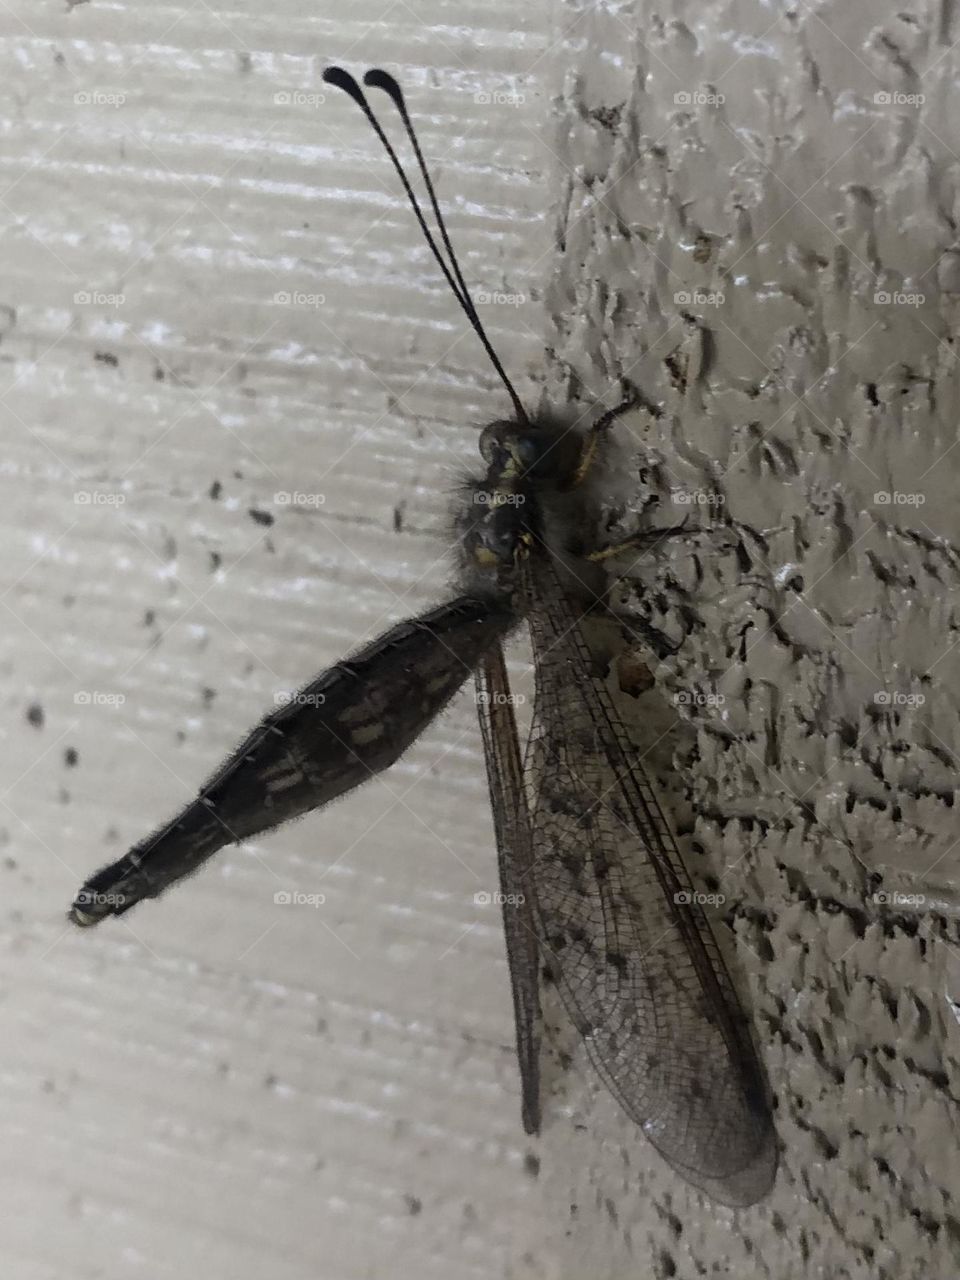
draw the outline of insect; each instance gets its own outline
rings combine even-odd
[[[681,1177],[726,1204],[749,1205],[768,1193],[777,1171],[777,1146],[760,1068],[736,993],[657,798],[603,681],[596,675],[580,620],[604,595],[603,559],[628,546],[642,547],[650,532],[610,547],[590,546],[594,500],[590,480],[617,418],[635,403],[632,396],[581,431],[558,413],[528,415],[489,340],[465,284],[400,87],[384,70],[368,70],[363,85],[386,92],[398,112],[421,174],[446,259],[401,163],[356,79],[339,67],[328,67],[323,80],[347,93],[362,110],[390,158],[433,256],[510,397],[514,416],[488,424],[478,441],[487,474],[464,485],[456,521],[460,594],[442,605],[398,625],[316,678],[290,702],[266,716],[177,816],[86,882],[71,907],[70,919],[86,927],[157,895],[226,847],[324,805],[395,762],[473,673],[493,812],[525,1131],[540,1132],[540,981],[553,982],[600,1078],[631,1118]],[[521,751],[502,642],[525,623],[530,632],[535,666],[535,713],[525,760]]]

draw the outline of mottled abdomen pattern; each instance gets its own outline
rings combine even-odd
[[[481,598],[462,597],[398,625],[354,655],[328,669],[265,718],[203,787],[198,797],[165,826],[132,848],[122,860],[101,870],[86,883],[72,906],[75,923],[91,924],[108,914],[118,914],[191,872],[224,846],[257,834],[324,805],[391,765],[400,757],[461,686],[488,649],[508,632],[515,619],[501,605]]]

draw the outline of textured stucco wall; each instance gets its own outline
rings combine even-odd
[[[625,47],[623,13],[596,20],[588,53],[569,82],[556,146],[563,165],[557,281],[548,293],[554,374],[587,400],[626,372],[664,412],[632,418],[633,499],[659,498],[668,524],[685,511],[704,531],[664,549],[660,562],[628,567],[622,607],[682,645],[658,670],[650,720],[674,708],[687,726],[673,734],[675,813],[695,816],[689,848],[705,890],[725,895],[723,912],[775,1093],[785,1156],[771,1201],[740,1215],[704,1213],[659,1167],[642,1177],[655,1209],[639,1218],[630,1207],[631,1177],[614,1194],[623,1258],[652,1250],[656,1275],[954,1276],[958,1263],[956,1083],[958,958],[955,910],[957,703],[957,461],[956,36],[948,6],[908,13],[837,4],[792,9],[733,4],[637,8],[634,50],[615,89],[610,67]],[[615,1175],[598,1159],[586,1182],[606,1186]]]
[[[956,40],[951,7],[695,5],[352,5],[281,3],[271,8],[12,4],[0,11],[3,105],[0,361],[4,499],[2,848],[6,911],[0,1242],[9,1274],[34,1280],[196,1275],[305,1277],[947,1276],[960,1266],[955,1107],[959,985],[954,898],[956,487]],[[464,695],[389,777],[295,827],[236,851],[171,896],[87,935],[68,930],[61,913],[83,875],[171,812],[278,694],[444,591],[446,488],[475,452],[476,425],[506,406],[427,258],[385,163],[351,103],[319,84],[326,61],[388,64],[405,82],[471,284],[523,302],[489,304],[490,328],[524,394],[611,402],[625,373],[664,411],[624,422],[610,476],[610,517],[625,526],[656,495],[666,524],[688,511],[701,531],[622,571],[622,639],[653,625],[680,648],[660,663],[642,647],[657,684],[631,710],[662,774],[702,887],[724,895],[721,927],[770,1076],[785,1155],[771,1200],[739,1215],[707,1204],[672,1176],[583,1071],[557,1072],[542,1141],[522,1141],[500,920],[473,895],[494,888],[494,856],[473,705]],[[326,895],[322,908],[274,905],[277,890]]]

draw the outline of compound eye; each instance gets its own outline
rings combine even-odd
[[[488,464],[493,462],[504,450],[502,428],[501,424],[493,423],[484,428],[479,439],[479,451],[482,457]]]
[[[539,455],[539,443],[530,436],[517,434],[511,442],[511,452],[518,463],[525,467],[531,467],[536,462]]]

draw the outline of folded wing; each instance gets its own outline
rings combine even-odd
[[[776,1138],[765,1100],[762,1076],[740,1005],[654,792],[602,682],[594,675],[577,614],[545,556],[526,575],[537,676],[536,712],[531,747],[538,790],[532,825],[537,927],[547,964],[597,1070],[621,1105],[679,1174],[717,1199],[737,1206],[753,1203],[770,1190],[777,1164]]]

